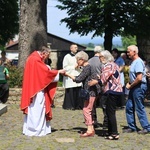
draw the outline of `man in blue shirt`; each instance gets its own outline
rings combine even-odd
[[[129,83],[127,83],[126,88],[130,90],[128,100],[126,104],[126,115],[128,126],[128,128],[127,129],[123,129],[123,133],[124,132],[128,133],[138,131],[139,134],[145,134],[150,133],[150,125],[148,121],[144,105],[143,106],[144,102],[145,94],[147,89],[146,76],[145,66],[143,61],[138,55],[138,47],[134,45],[132,45],[127,48],[127,54],[132,61],[130,68],[129,75]],[[135,111],[136,111],[139,121],[143,129],[139,131],[136,125],[135,116]]]

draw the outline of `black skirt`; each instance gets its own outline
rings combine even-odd
[[[83,103],[80,99],[79,96],[79,92],[81,89],[81,87],[72,87],[74,88],[69,88],[65,89],[65,93],[63,105],[63,109],[71,109],[69,110],[82,109],[83,107]]]

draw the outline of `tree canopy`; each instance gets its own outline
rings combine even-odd
[[[0,0],[0,45],[3,45],[3,47],[8,40],[13,38],[16,33],[17,35],[19,28],[19,15],[18,0]]]
[[[111,50],[112,44],[112,39],[114,36],[123,35],[121,34],[130,35],[140,35],[140,34],[144,36],[150,35],[150,31],[147,32],[145,29],[148,29],[150,25],[150,1],[146,0],[132,0],[134,1],[128,0],[81,0],[57,0],[63,5],[58,5],[57,7],[62,10],[67,10],[68,17],[65,18],[61,20],[61,22],[65,22],[70,30],[70,33],[78,32],[81,36],[86,35],[91,32],[94,32],[93,37],[98,36],[102,36],[100,35],[104,34],[104,45],[105,49]]]
[[[122,38],[122,45],[125,50],[129,45],[137,45],[136,41],[136,37],[134,36],[125,36],[127,37],[123,36],[122,36],[121,40]]]

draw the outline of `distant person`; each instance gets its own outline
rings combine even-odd
[[[124,71],[125,62],[123,58],[121,57],[119,52],[117,48],[115,48],[112,50],[112,54],[114,58],[114,62],[119,66],[120,76],[121,74],[121,81],[122,87],[124,90],[125,83],[124,74],[123,69]],[[118,101],[118,107],[120,108],[124,108],[125,104],[125,94],[123,93],[120,97],[120,101]]]
[[[10,61],[6,56],[6,52],[4,51],[1,52],[0,65],[4,66],[4,64],[7,65],[11,63],[11,59]]]
[[[124,62],[127,58],[127,54],[125,53],[121,53],[121,55],[120,55],[124,60]]]
[[[82,84],[83,83],[77,83],[75,82],[67,76],[63,76],[63,86],[65,89],[65,93],[63,105],[63,109],[68,109],[72,110],[79,109],[83,106],[80,105],[82,105],[78,96],[79,96],[79,92],[81,88]],[[67,73],[74,76],[78,76],[81,71],[80,67],[78,66],[75,56],[76,52],[77,54],[78,46],[75,44],[71,44],[70,49],[70,53],[66,54],[63,60],[63,68],[66,72]]]
[[[123,59],[125,63],[125,65],[123,70],[124,76],[124,84],[125,82],[124,86],[125,85],[129,82],[129,70],[131,62],[131,61],[128,57],[126,53],[121,53],[121,55],[120,55]],[[123,86],[123,90],[125,95],[125,101],[126,101],[128,97],[129,91],[128,89],[125,88],[127,87]]]
[[[9,95],[9,86],[7,82],[7,81],[9,78],[9,72],[6,66],[5,67],[5,63],[3,64],[4,66],[0,66],[0,103],[6,103],[8,99]]]
[[[27,135],[28,136],[43,136],[48,134],[52,132],[51,131],[50,120],[52,119],[52,115],[51,104],[53,103],[53,99],[55,94],[57,82],[52,82],[55,80],[59,78],[59,73],[63,74],[66,71],[62,70],[52,70],[45,64],[45,60],[49,57],[50,51],[47,47],[44,46],[37,51],[35,51],[30,54],[26,61],[24,72],[23,81],[22,93],[21,102],[21,109],[25,115],[24,119],[23,130],[23,134]]]
[[[146,72],[147,86],[147,90],[145,98],[145,100],[148,100],[150,97],[150,77],[149,79],[150,75],[149,77],[150,73],[150,66],[148,64],[146,59],[143,59],[143,61],[145,65]]]
[[[129,72],[129,81],[126,86],[126,88],[130,90],[129,93],[128,99],[126,105],[126,116],[128,127],[128,128],[123,129],[123,132],[129,133],[133,132],[137,132],[140,134],[146,134],[150,133],[150,124],[149,124],[144,105],[144,101],[147,88],[146,74],[146,70],[145,65],[143,61],[138,55],[138,47],[134,45],[131,45],[127,47],[127,54],[132,61]],[[139,130],[136,124],[135,114],[135,110],[136,111],[139,121],[143,129],[139,131]]]
[[[102,47],[100,46],[95,46],[94,51],[94,56],[90,59],[88,61],[91,67],[91,69],[92,73],[96,73],[98,76],[101,72],[102,66],[102,64],[99,60],[99,56],[101,51],[102,51]],[[94,104],[92,113],[93,121],[94,121],[93,123],[94,127],[99,127],[99,125],[97,119],[97,114],[96,110],[97,104],[99,101],[99,94],[102,92],[100,91],[97,92],[99,93],[96,99]]]
[[[51,58],[49,58],[46,60],[46,64],[50,66],[51,66],[52,62]]]

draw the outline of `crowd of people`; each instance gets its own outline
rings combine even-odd
[[[144,101],[147,89],[147,80],[150,76],[148,69],[145,66],[144,61],[139,57],[138,52],[138,46],[132,45],[127,48],[127,55],[124,53],[120,55],[118,49],[113,49],[111,53],[106,50],[99,51],[95,56],[99,58],[101,65],[99,63],[99,74],[95,71],[91,72],[94,76],[94,73],[98,74],[99,79],[89,79],[88,84],[91,87],[98,84],[102,87],[103,91],[96,90],[97,94],[101,96],[101,101],[104,114],[104,120],[103,125],[108,128],[108,133],[105,138],[110,140],[114,140],[119,139],[119,134],[117,128],[117,122],[115,113],[117,107],[122,107],[127,106],[125,108],[125,112],[127,120],[128,128],[123,128],[123,132],[129,133],[135,131],[141,134],[145,134],[150,133],[149,127],[150,125],[148,121],[144,106]],[[97,96],[96,95],[93,103],[92,103],[90,97],[88,103],[91,103],[93,107],[89,109],[88,106],[90,105],[83,105],[83,113],[85,117],[85,110],[88,108],[91,120],[91,117],[94,125],[94,117],[92,118],[94,108],[94,103]],[[142,127],[142,131],[136,126],[135,117],[135,110],[136,112]],[[81,134],[81,137],[86,137],[93,136],[94,130],[90,133],[88,129],[84,134]],[[91,65],[89,60],[88,65],[92,66],[93,69],[98,68],[98,63],[91,63]],[[68,76],[75,81],[80,75],[78,76],[74,77],[72,76]],[[124,71],[126,68],[127,76]],[[81,55],[81,60],[87,61],[82,58]],[[83,85],[86,82],[83,80]],[[86,65],[82,67],[84,68]],[[125,96],[127,96],[126,98],[125,100]],[[92,128],[93,130],[93,125]]]
[[[80,138],[93,137],[95,134],[95,128],[97,127],[98,123],[96,110],[97,102],[100,102],[103,112],[104,118],[103,123],[103,127],[108,129],[104,139],[111,140],[119,140],[119,134],[117,125],[116,112],[117,108],[125,108],[125,112],[127,123],[127,127],[123,129],[123,133],[137,132],[139,134],[146,134],[150,133],[150,127],[144,105],[145,96],[147,91],[148,81],[150,77],[150,73],[146,64],[138,55],[138,47],[134,45],[127,46],[127,53],[123,53],[120,55],[119,51],[115,47],[111,52],[103,49],[99,46],[96,46],[94,50],[94,56],[90,60],[88,54],[84,51],[78,51],[78,47],[75,43],[70,46],[70,52],[64,57],[62,65],[63,68],[59,70],[54,70],[46,63],[50,57],[51,50],[44,46],[33,52],[29,55],[26,61],[24,70],[21,103],[20,107],[24,114],[23,134],[29,136],[43,136],[51,133],[51,127],[50,122],[52,118],[52,107],[54,98],[58,80],[59,82],[59,74],[63,75],[63,86],[65,89],[65,94],[62,108],[66,110],[71,110],[82,109],[85,122],[87,129],[85,132],[81,131]],[[0,84],[0,88],[5,90],[4,95],[0,93],[0,98],[1,102],[5,103],[9,93],[9,87],[7,87],[7,78],[9,78],[9,72],[6,66],[4,60],[1,60],[1,67],[4,73],[2,77],[4,82]],[[136,112],[142,128],[141,130],[136,126],[135,113]]]

